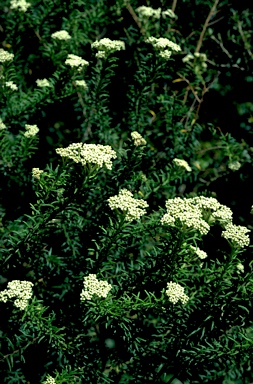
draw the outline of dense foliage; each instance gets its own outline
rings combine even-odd
[[[252,138],[253,104],[248,95],[252,87],[252,11],[237,2],[202,0],[146,1],[144,5],[138,0],[67,0],[2,0],[0,17],[0,151],[0,274],[0,381],[4,383],[185,383],[251,383],[253,379],[253,267],[251,245],[253,186],[251,182],[253,142]]]

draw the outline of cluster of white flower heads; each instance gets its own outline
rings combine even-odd
[[[14,306],[22,310],[24,310],[27,306],[29,304],[29,300],[32,296],[32,289],[33,283],[26,281],[12,280],[14,281],[9,282],[6,289],[5,290],[0,292],[0,301],[1,301],[5,303],[10,300],[8,299],[16,298],[14,301]]]
[[[18,88],[16,84],[12,81],[8,81],[4,83],[6,84],[4,85],[8,88],[9,88],[14,91],[18,90]]]
[[[147,143],[145,139],[136,131],[135,131],[131,133],[131,136],[134,141],[134,145],[137,146],[145,146]]]
[[[70,65],[72,68],[76,67],[78,72],[82,71],[82,70],[84,67],[89,65],[89,62],[76,55],[72,54],[68,54],[67,58],[65,62],[66,65]]]
[[[32,4],[25,1],[27,0],[11,0],[10,3],[10,9],[18,9],[19,11],[26,12],[27,10],[31,5]]]
[[[146,43],[150,43],[154,48],[155,50],[159,52],[159,56],[163,58],[164,59],[169,59],[173,51],[176,52],[182,51],[181,50],[180,46],[166,38],[162,38],[148,37],[150,38],[146,39]]]
[[[228,165],[228,168],[234,171],[236,171],[240,169],[241,167],[241,163],[238,161],[232,161],[234,162],[230,162]]]
[[[169,298],[169,301],[175,304],[180,300],[182,303],[182,304],[186,304],[188,302],[189,298],[184,292],[184,288],[180,285],[177,283],[170,281],[171,282],[167,283],[167,288],[166,293]]]
[[[6,129],[7,128],[5,124],[3,122],[1,118],[0,119],[0,130]]]
[[[76,86],[84,89],[88,89],[87,82],[86,84],[85,80],[75,80],[75,82]]]
[[[5,62],[12,61],[14,57],[14,54],[10,53],[9,52],[4,50],[5,49],[0,48],[0,61],[1,63]]]
[[[37,79],[36,82],[37,86],[40,87],[51,87],[51,86],[50,82],[46,79]]]
[[[234,247],[242,248],[249,245],[250,241],[249,235],[246,234],[250,232],[250,230],[243,226],[237,225],[230,223],[225,226],[225,230],[221,232],[223,233],[220,235],[232,243]]]
[[[112,169],[112,163],[111,159],[115,159],[117,156],[115,151],[108,145],[105,146],[100,144],[96,145],[97,144],[72,143],[66,148],[60,148],[56,149],[56,153],[63,157],[69,158],[70,159],[77,163],[81,163],[83,166],[90,163],[98,166],[103,168],[103,164],[107,169]]]
[[[42,384],[56,384],[56,383],[55,379],[51,376],[47,376],[47,379],[45,381],[44,380]]]
[[[181,159],[175,158],[173,159],[173,163],[177,166],[181,168],[183,168],[189,172],[193,171],[192,170],[192,169],[186,161]]]
[[[210,224],[217,222],[222,225],[225,226],[232,223],[232,213],[231,209],[221,204],[214,198],[210,198],[202,196],[197,197],[185,199],[178,197],[171,199],[167,200],[166,204],[167,212],[161,219],[162,224],[166,224],[171,226],[175,226],[178,222],[187,227],[188,228],[193,228],[199,231],[203,235],[207,234],[210,229]]]
[[[25,126],[26,132],[24,134],[25,137],[29,138],[34,137],[39,131],[39,127],[38,129],[37,125],[30,125],[26,124]]]
[[[85,277],[83,282],[84,286],[84,288],[81,293],[81,301],[90,300],[91,300],[93,295],[95,295],[99,297],[106,298],[107,295],[112,288],[112,285],[105,281],[100,281],[97,279],[95,274],[89,274],[89,275]]]
[[[134,220],[137,220],[146,213],[146,209],[149,205],[142,199],[137,199],[133,198],[133,194],[129,191],[126,189],[122,189],[119,193],[118,195],[113,196],[108,199],[109,206],[112,210],[117,209],[119,209],[126,213],[125,219],[130,222]]]
[[[41,170],[38,168],[32,168],[32,176],[37,179],[40,179],[40,176],[43,172],[43,170]]]
[[[182,225],[188,228],[192,228],[198,230],[202,235],[207,234],[210,229],[210,227],[208,223],[202,219],[202,214],[201,209],[193,204],[189,200],[191,199],[183,199],[179,197],[175,197],[177,198],[167,200],[166,204],[167,212],[161,219],[162,224],[165,224],[171,226],[175,226],[178,221]]]
[[[155,9],[154,9],[151,7],[143,6],[141,6],[137,8],[136,11],[141,19],[146,18],[152,17],[158,19],[162,16],[164,18],[167,16],[174,18],[176,17],[175,13],[170,9],[169,9],[165,11],[161,11],[161,8]]]
[[[53,39],[66,41],[71,39],[71,37],[68,32],[64,30],[59,30],[61,31],[54,32],[51,36]]]
[[[208,257],[206,256],[208,256],[206,252],[202,250],[197,247],[195,247],[191,245],[190,244],[190,249],[192,249],[197,256],[201,259],[204,259]]]
[[[98,52],[96,55],[97,58],[101,58],[102,59],[107,57],[108,55],[121,50],[125,50],[125,44],[123,41],[117,40],[111,40],[108,38],[104,38],[91,44],[92,49],[93,48],[95,48],[99,51]]]

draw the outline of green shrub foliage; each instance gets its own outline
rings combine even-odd
[[[252,176],[252,101],[239,88],[250,89],[252,81],[252,12],[233,1],[162,1],[52,0],[2,0],[0,19],[1,44],[0,53],[0,251],[0,381],[4,383],[175,383],[252,383],[253,323],[253,288],[251,238]]]

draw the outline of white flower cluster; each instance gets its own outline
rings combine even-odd
[[[39,127],[38,129],[37,125],[30,125],[26,124],[25,126],[26,132],[25,131],[24,136],[28,138],[33,137],[39,132]]]
[[[214,198],[210,198],[202,196],[197,197],[184,199],[177,197],[176,198],[167,200],[166,204],[167,212],[160,221],[164,224],[175,226],[177,219],[184,225],[189,228],[194,228],[200,231],[201,234],[207,234],[210,229],[210,225],[207,223],[213,223],[217,220],[219,224],[225,225],[232,223],[232,213],[231,209],[221,204]]]
[[[86,84],[85,80],[75,80],[75,82],[76,86],[81,88],[86,89],[88,88],[87,83]]]
[[[204,259],[208,257],[206,256],[208,256],[206,252],[202,250],[197,247],[195,247],[191,245],[190,244],[190,249],[192,249],[197,256],[201,259]]]
[[[5,124],[3,122],[1,118],[0,119],[0,130],[6,129],[7,128]]]
[[[105,58],[110,54],[116,52],[116,51],[125,50],[125,43],[119,40],[111,40],[108,38],[104,38],[91,44],[92,49],[93,48],[95,48],[99,51],[98,52],[96,55],[97,58]]]
[[[9,61],[12,61],[14,57],[14,54],[10,53],[9,52],[4,50],[5,49],[0,48],[0,61],[1,63]]]
[[[148,37],[150,38],[146,39],[146,42],[151,44],[159,53],[159,57],[160,56],[165,59],[169,59],[173,51],[177,52],[181,51],[181,50],[180,46],[166,38],[162,38]]]
[[[143,18],[146,17],[146,18],[153,17],[157,19],[159,19],[161,15],[161,8],[155,9],[154,9],[151,7],[143,6],[141,6],[137,8],[136,11],[139,15],[139,17]]]
[[[47,379],[45,381],[44,380],[42,384],[56,384],[56,383],[55,379],[51,376],[47,376]]]
[[[182,304],[186,304],[188,302],[189,298],[184,292],[184,288],[177,283],[170,281],[171,282],[167,283],[167,288],[166,293],[169,298],[169,301],[175,304],[180,300],[182,303]]]
[[[230,162],[228,165],[228,168],[234,171],[239,170],[241,167],[241,163],[238,161],[232,161],[234,162]]]
[[[41,179],[40,178],[41,173],[43,173],[43,170],[41,170],[38,168],[32,168],[32,176],[37,179]]]
[[[11,88],[9,89],[16,91],[14,90],[18,90],[18,88],[16,84],[12,81],[7,81],[6,83],[5,81],[5,86],[9,88]]]
[[[190,199],[190,203],[191,202],[201,209],[202,212],[202,216],[207,220],[211,222],[219,221],[218,222],[219,224],[226,225],[230,223],[232,223],[232,218],[233,214],[232,210],[228,207],[219,203],[216,198],[209,197],[200,196]]]
[[[130,222],[134,220],[138,219],[146,213],[146,209],[149,205],[142,199],[138,199],[133,198],[133,194],[129,191],[127,189],[123,189],[118,193],[120,194],[110,197],[108,200],[109,205],[112,210],[117,209],[119,209],[126,213],[126,215],[125,219]]]
[[[170,9],[169,9],[165,11],[161,12],[161,8],[155,9],[153,9],[152,7],[142,6],[141,6],[136,9],[136,11],[140,18],[146,18],[153,17],[157,19],[158,19],[162,16],[164,18],[167,16],[174,18],[176,17],[175,13]]]
[[[26,281],[12,280],[14,281],[9,282],[6,289],[4,291],[0,292],[0,301],[6,303],[9,299],[16,298],[14,301],[14,306],[15,306],[20,309],[23,310],[27,307],[29,299],[32,297],[32,289],[33,283]]]
[[[64,30],[61,30],[56,32],[51,35],[52,38],[58,40],[62,40],[66,41],[70,39],[71,39],[71,37],[68,32]]]
[[[186,161],[181,159],[174,158],[173,161],[173,163],[177,166],[181,168],[183,168],[189,172],[193,171],[192,170],[192,169]]]
[[[202,234],[207,234],[210,229],[209,224],[205,222],[202,218],[202,214],[201,209],[189,201],[191,199],[183,199],[179,197],[175,197],[177,198],[167,200],[166,204],[167,212],[161,219],[162,224],[166,224],[170,226],[174,226],[178,221],[183,225],[189,228],[193,228],[197,230]]]
[[[237,225],[231,223],[226,225],[225,229],[222,233],[221,236],[230,241],[231,241],[233,245],[237,247],[242,248],[249,245],[250,241],[249,235],[246,234],[250,232],[250,230],[243,226]]]
[[[190,53],[191,54],[187,54],[182,60],[184,63],[188,63],[194,68],[196,72],[200,72],[206,69],[207,67],[207,63],[206,65],[207,58],[206,54],[197,52],[195,52],[194,55]]]
[[[131,136],[134,141],[134,145],[137,146],[145,146],[147,143],[145,139],[136,131],[135,131],[131,133]]]
[[[84,67],[89,65],[89,62],[76,55],[72,54],[68,54],[67,58],[65,62],[65,64],[69,65],[73,68],[74,67],[76,67],[78,72],[82,71],[82,70]]]
[[[89,274],[88,276],[84,278],[84,288],[81,293],[81,301],[89,300],[91,299],[93,295],[97,295],[99,297],[107,298],[106,297],[108,293],[112,288],[112,285],[105,281],[100,281],[97,279],[95,274]]]
[[[104,164],[107,169],[112,169],[112,163],[111,159],[115,159],[117,156],[115,151],[108,145],[105,146],[103,145],[77,143],[73,143],[66,148],[60,148],[56,149],[56,153],[63,157],[67,157],[77,163],[82,163],[80,164],[85,165],[88,163],[96,164],[101,168]]]
[[[236,267],[237,267],[237,271],[240,273],[244,273],[244,265],[242,263],[238,263]]]
[[[18,9],[19,11],[26,12],[27,10],[31,5],[32,4],[25,1],[27,0],[11,0],[10,4],[10,9]]]
[[[46,79],[37,79],[36,82],[37,86],[40,87],[51,87],[51,86],[50,82]]]

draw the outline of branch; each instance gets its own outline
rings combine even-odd
[[[140,30],[141,33],[144,34],[145,34],[145,32],[138,17],[134,11],[132,7],[129,2],[129,0],[126,0],[126,7],[131,15],[138,26]]]
[[[215,0],[215,1],[209,13],[205,22],[198,42],[197,45],[195,52],[199,52],[203,42],[204,36],[210,20],[212,16],[215,12],[215,10],[219,2],[219,0]]]

